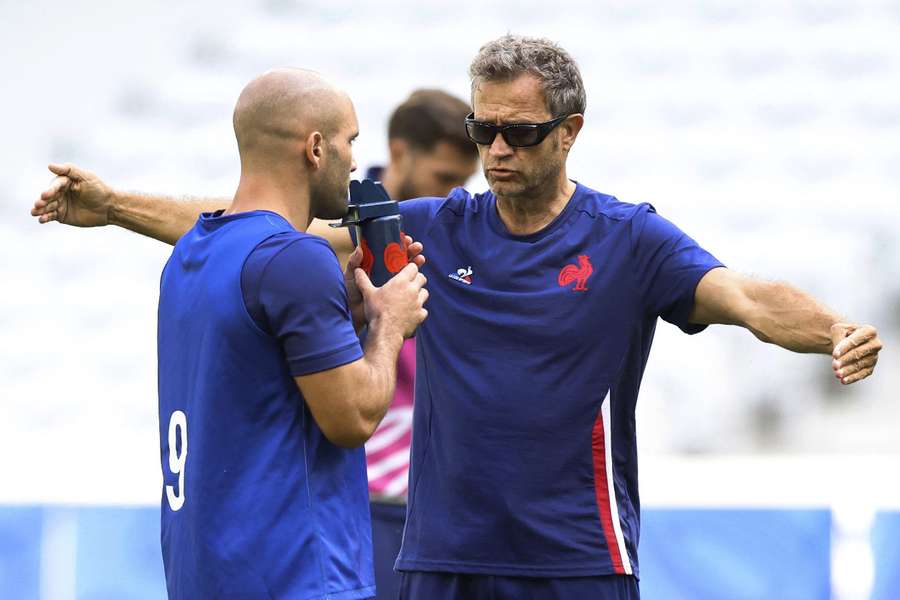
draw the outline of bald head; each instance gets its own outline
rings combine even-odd
[[[358,134],[358,122],[349,96],[315,72],[298,69],[278,69],[267,72],[249,83],[242,91],[234,111],[233,122],[241,160],[241,179],[234,201],[243,207],[266,205],[271,210],[289,212],[293,215],[291,222],[304,228],[311,218],[333,219],[343,216],[347,210],[347,190],[351,173],[356,167],[352,154],[352,143]]]
[[[273,159],[289,159],[291,155],[302,151],[306,138],[316,130],[327,136],[337,130],[352,104],[346,94],[314,71],[284,68],[270,71],[251,81],[242,91],[234,111],[233,123],[243,166],[260,161],[273,165]]]

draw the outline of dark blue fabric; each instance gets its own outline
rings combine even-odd
[[[261,243],[248,256],[242,272],[241,286],[246,307],[258,327],[279,340],[293,376],[304,375],[356,360],[362,355],[359,341],[353,329],[347,301],[347,291],[333,250],[323,239],[293,231],[274,235]]]
[[[343,286],[338,261],[274,213],[254,212],[224,216],[202,215],[196,225],[179,240],[162,274],[158,333],[160,433],[163,480],[161,537],[168,592],[172,600],[207,598],[325,598],[347,600],[374,595],[370,523],[363,449],[341,449],[328,441],[317,426],[292,377],[281,340],[259,329],[247,312],[240,287],[241,273],[248,256],[261,242],[279,234],[295,235],[299,253],[293,274],[316,279],[325,289],[307,286],[301,303],[277,302],[306,312],[300,323],[335,322],[347,309],[333,302],[333,290]],[[309,341],[298,363],[317,369],[333,368],[362,356],[359,347],[348,353],[345,330],[312,325],[305,331],[318,337]],[[297,292],[293,285],[260,289],[260,295]],[[183,414],[183,426],[172,427]]]
[[[564,211],[542,231],[528,236],[510,235],[498,217],[492,193],[471,196],[460,187],[446,199],[417,199],[400,203],[405,231],[424,244],[428,258],[423,269],[430,283],[429,317],[417,331],[417,369],[408,519],[397,569],[542,577],[591,576],[615,573],[600,516],[598,497],[605,461],[595,462],[591,437],[600,412],[608,409],[613,480],[624,555],[638,575],[639,504],[634,413],[639,386],[659,315],[692,334],[702,329],[687,322],[696,286],[706,272],[722,264],[647,204],[631,205],[579,185]]]
[[[406,504],[393,504],[371,501],[372,534],[377,600],[398,600],[400,587],[400,574],[394,570],[394,563],[400,549],[406,513]]]
[[[508,577],[484,575],[416,572],[401,573],[401,600],[551,600],[640,600],[638,580],[632,576],[608,576],[553,578]]]

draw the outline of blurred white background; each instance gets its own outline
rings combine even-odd
[[[230,124],[232,106],[245,82],[270,67],[289,65],[319,69],[347,88],[355,100],[362,134],[355,148],[361,168],[386,160],[386,120],[393,107],[415,88],[429,85],[468,97],[467,65],[481,44],[508,31],[557,39],[579,61],[588,91],[587,122],[570,159],[570,176],[628,202],[648,201],[732,268],[761,277],[791,281],[853,320],[877,324],[886,345],[875,378],[845,389],[832,378],[828,357],[795,355],[760,343],[744,331],[719,326],[691,339],[661,323],[638,405],[643,500],[646,506],[833,506],[832,581],[833,597],[862,598],[872,589],[873,557],[867,545],[876,509],[898,508],[897,471],[900,450],[900,0],[737,0],[528,2],[314,1],[190,2],[0,1],[0,182],[0,423],[1,505],[155,505],[159,497],[155,330],[158,277],[170,248],[118,229],[78,230],[53,224],[40,227],[27,211],[50,180],[46,162],[71,162],[95,171],[115,187],[175,194],[230,196],[238,180],[238,160]],[[75,548],[80,516],[56,507],[42,516],[41,598],[75,598]],[[151,538],[149,585],[130,584],[152,595],[162,580]],[[485,182],[478,176],[468,187],[481,192]]]
[[[587,122],[570,159],[570,176],[628,202],[649,202],[732,268],[761,277],[788,280],[854,320],[877,324],[887,347],[873,379],[846,389],[833,380],[828,357],[795,355],[758,342],[747,332],[719,326],[693,338],[661,323],[638,405],[638,428],[643,460],[676,454],[819,453],[892,457],[900,452],[900,234],[900,1],[661,0],[557,2],[292,2],[285,0],[242,2],[76,2],[0,0],[0,67],[3,71],[0,217],[0,450],[6,482],[0,493],[4,502],[156,503],[159,495],[155,330],[158,277],[170,248],[118,229],[79,230],[54,224],[39,226],[27,212],[50,178],[47,161],[71,162],[93,170],[114,186],[143,191],[228,197],[238,181],[238,160],[230,123],[232,106],[245,82],[269,67],[287,65],[319,69],[350,90],[363,132],[355,149],[360,168],[386,160],[386,120],[392,108],[416,87],[439,87],[468,98],[467,65],[481,44],[508,31],[556,39],[579,61],[588,91]],[[475,192],[486,187],[480,176],[468,186]]]

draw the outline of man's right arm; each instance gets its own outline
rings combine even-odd
[[[423,286],[427,282],[415,263],[410,263],[383,286],[375,288],[361,268],[354,269],[356,285],[362,295],[368,327],[364,356],[356,361],[323,371],[294,378],[316,422],[329,441],[343,447],[356,447],[365,443],[374,432],[384,416],[394,396],[397,358],[405,338],[411,337],[417,327],[427,316],[427,310],[423,306],[429,294]]]

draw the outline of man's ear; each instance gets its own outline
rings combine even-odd
[[[561,142],[563,150],[567,152],[570,150],[584,124],[584,117],[580,114],[573,114],[564,121],[559,127],[561,131]]]
[[[411,148],[409,144],[406,140],[399,138],[389,139],[389,145],[390,163],[393,165],[402,169],[405,165],[403,164],[408,160]]]
[[[318,131],[313,131],[307,138],[305,146],[305,154],[314,171],[319,168],[324,155],[324,136]]]

